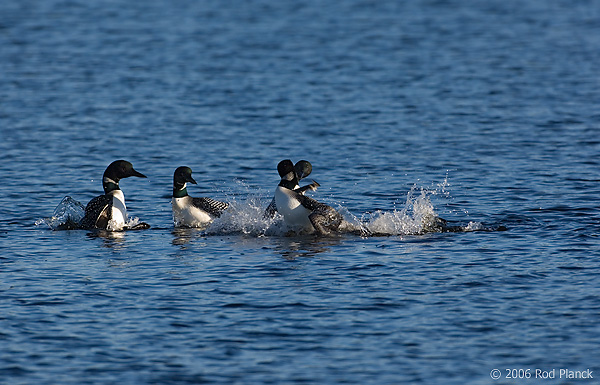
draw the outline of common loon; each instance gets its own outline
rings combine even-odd
[[[305,160],[299,160],[294,166],[294,171],[296,172],[297,180],[297,184],[291,189],[303,194],[309,190],[315,191],[321,185],[314,180],[309,184],[300,188],[298,182],[312,173],[312,166],[310,162]],[[265,218],[273,218],[277,212],[277,208],[275,198],[273,198],[269,205],[265,210],[264,215]],[[281,173],[278,166],[278,171],[281,177],[285,176],[281,174]]]
[[[116,231],[123,230],[127,221],[127,212],[125,202],[124,195],[119,186],[120,179],[134,176],[142,178],[147,177],[135,170],[130,162],[123,160],[118,160],[113,162],[108,166],[103,175],[103,184],[104,194],[93,198],[87,205],[85,209],[85,214],[79,225],[85,229],[103,229],[111,231]],[[135,226],[138,228],[147,228],[150,226],[144,223],[145,226]]]
[[[275,201],[277,210],[284,218],[285,223],[292,228],[310,233],[315,233],[319,235],[325,235],[337,231],[343,219],[341,214],[331,207],[315,200],[294,189],[298,184],[299,178],[296,170],[291,160],[282,160],[277,167],[281,180],[275,191]]]
[[[220,217],[223,211],[228,208],[229,204],[209,198],[194,198],[188,195],[186,185],[188,183],[198,184],[192,177],[192,171],[190,167],[183,166],[177,168],[174,173],[173,184],[172,209],[175,227],[205,227],[211,223],[215,217]]]

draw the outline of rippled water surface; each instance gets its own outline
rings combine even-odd
[[[33,1],[0,2],[0,384],[258,384],[262,383],[385,384],[598,383],[600,336],[600,1],[585,1],[301,1]],[[348,221],[368,227],[379,235],[287,236],[280,222],[265,222],[261,215],[278,183],[276,164],[285,158],[310,160],[320,188],[309,195],[340,210]],[[111,233],[78,230],[54,231],[44,223],[66,195],[84,204],[101,192],[101,177],[109,162],[125,158],[149,178],[121,181],[130,215],[153,226],[147,230]],[[191,167],[198,185],[188,186],[189,194],[229,201],[233,208],[205,231],[173,228],[170,199],[173,170],[182,164]],[[559,379],[560,368],[594,371],[595,379]],[[532,379],[506,379],[506,369],[532,369]],[[455,232],[429,228],[434,216],[444,217]],[[535,379],[535,369],[556,370],[555,379]],[[492,369],[501,369],[502,378],[494,382]]]

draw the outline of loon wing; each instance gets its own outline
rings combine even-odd
[[[80,222],[80,227],[87,229],[91,229],[95,228],[106,229],[112,212],[112,197],[107,195],[102,195],[94,198],[86,205],[84,218]]]
[[[313,211],[323,205],[327,206],[326,205],[317,201],[316,200],[305,195],[297,192],[297,190],[293,190],[294,194],[296,198],[301,204],[303,206],[309,210]]]
[[[295,191],[299,193],[303,194],[307,191],[316,191],[319,186],[320,188],[320,184],[317,182],[313,180],[312,183],[309,184],[302,187],[300,187],[294,190]]]
[[[276,213],[277,213],[277,208],[275,200],[275,198],[274,197],[266,209],[263,215],[264,218],[274,218]]]
[[[309,219],[317,234],[322,234],[320,235],[328,234],[333,231],[337,231],[343,220],[343,216],[332,207],[324,203],[319,202],[302,194],[296,193],[296,197],[305,208],[313,212],[309,215]]]
[[[207,212],[208,213],[216,217],[220,217],[223,211],[229,207],[229,203],[218,201],[210,198],[200,197],[198,198],[192,198],[192,204],[196,207]]]

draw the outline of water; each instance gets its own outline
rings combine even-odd
[[[0,4],[0,243],[0,383],[25,384],[345,383],[384,384],[597,383],[600,334],[600,205],[600,112],[600,5],[599,1],[373,2],[267,1],[88,2],[51,0],[43,2],[5,1]],[[286,237],[277,224],[259,220],[278,182],[277,161],[309,159],[321,188],[310,195],[339,209],[350,222],[363,224],[385,236]],[[149,178],[121,181],[130,216],[153,226],[149,230],[111,233],[76,230],[53,231],[43,223],[66,195],[84,204],[101,191],[101,176],[108,163],[125,158]],[[190,165],[199,184],[189,187],[190,194],[229,201],[235,210],[204,231],[173,228],[169,197],[174,169]],[[559,369],[594,370],[595,379],[558,379]],[[462,230],[455,232],[428,231],[432,213]],[[531,369],[532,379],[506,379],[506,369]],[[556,370],[556,379],[535,379],[535,369]],[[493,381],[491,370],[501,369],[502,379]]]

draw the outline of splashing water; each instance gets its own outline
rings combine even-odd
[[[403,209],[386,212],[379,211],[372,214],[365,214],[360,218],[351,213],[344,207],[338,205],[337,210],[343,215],[344,219],[339,229],[339,233],[353,233],[357,235],[364,236],[416,235],[434,232],[448,231],[445,220],[441,219],[436,213],[430,197],[438,193],[438,189],[430,191],[423,188],[413,187],[408,193]],[[206,229],[206,234],[242,234],[254,236],[279,236],[288,235],[290,230],[285,224],[282,217],[278,214],[272,219],[264,216],[264,211],[268,204],[256,196],[251,196],[243,201],[230,200],[230,207]],[[460,228],[460,232],[478,229],[480,224],[470,223],[468,228]]]
[[[447,180],[435,188],[430,190],[413,186],[407,194],[405,203],[402,209],[390,211],[378,211],[374,213],[366,213],[359,217],[351,213],[347,208],[338,205],[337,209],[342,215],[344,219],[339,229],[339,233],[352,233],[363,237],[372,236],[416,235],[428,233],[454,231],[465,232],[487,230],[480,222],[470,222],[465,226],[447,226],[446,221],[438,216],[430,197],[439,193],[447,195],[445,191]],[[238,200],[232,197],[229,201],[230,206],[222,215],[205,228],[201,229],[206,235],[223,235],[242,234],[256,237],[267,236],[283,236],[291,234],[281,215],[277,214],[272,218],[264,215],[268,202],[254,194],[250,194],[243,200]],[[84,205],[67,195],[55,209],[52,217],[36,221],[36,225],[45,224],[54,230],[78,229],[85,212]],[[108,231],[132,230],[146,229],[150,226],[136,217],[130,217],[123,228],[112,228],[110,222]]]
[[[229,201],[230,206],[221,216],[213,221],[206,230],[207,234],[234,234],[238,233],[255,236],[274,235],[280,232],[276,230],[284,223],[279,215],[272,219],[264,216],[264,211],[267,206],[257,196],[249,196],[245,201],[238,201],[234,199]]]
[[[69,196],[65,196],[55,209],[51,217],[38,220],[35,224],[38,225],[45,224],[53,230],[66,230],[79,228],[79,223],[83,218],[85,214],[85,207],[78,201]]]
[[[418,196],[414,188],[409,191],[404,208],[399,211],[395,210],[391,212],[379,212],[371,219],[366,223],[366,227],[374,234],[391,235],[414,235],[429,232],[431,228],[435,225],[437,217],[432,203],[426,190],[422,189]]]
[[[436,193],[436,191],[429,191],[422,188],[418,190],[414,186],[408,193],[404,207],[400,211],[396,210],[389,212],[378,211],[371,216],[361,221],[364,227],[373,235],[416,235],[433,232],[443,231],[445,221],[438,216],[431,201],[430,196]]]
[[[79,224],[85,215],[85,207],[83,204],[69,196],[65,196],[57,206],[54,211],[51,217],[39,219],[34,223],[38,226],[44,224],[53,230],[66,230],[81,229]],[[107,231],[135,230],[146,229],[150,227],[148,224],[140,221],[136,216],[132,218],[128,218],[124,226],[117,225],[111,220],[108,224]]]
[[[141,222],[138,217],[128,217],[126,222],[122,225],[112,220],[109,221],[106,230],[110,232],[116,232],[128,230],[138,230],[150,228],[150,225],[144,222]]]

